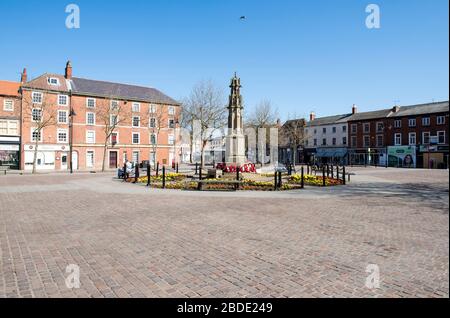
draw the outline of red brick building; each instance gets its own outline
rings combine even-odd
[[[10,169],[18,169],[20,160],[20,129],[21,107],[20,84],[19,82],[0,81],[0,167]]]
[[[23,112],[22,117],[22,144],[23,158],[21,168],[29,171],[32,167],[36,140],[38,145],[37,170],[69,170],[71,161],[73,170],[101,170],[104,162],[107,169],[115,169],[123,165],[124,160],[137,162],[148,161],[168,164],[177,160],[178,153],[175,131],[180,113],[180,103],[153,88],[91,80],[72,76],[72,66],[69,61],[66,66],[64,75],[54,74],[44,74],[22,85]],[[37,131],[39,123],[49,121],[49,125]]]
[[[413,166],[418,167],[442,168],[448,166],[448,148],[449,132],[448,126],[449,118],[449,101],[409,106],[396,106],[391,109],[387,109],[371,112],[357,113],[348,118],[349,134],[349,155],[351,164],[361,164],[398,165],[393,157],[392,153],[396,151],[399,153],[409,151],[414,158]]]

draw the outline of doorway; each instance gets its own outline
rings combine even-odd
[[[68,157],[67,153],[63,153],[62,155],[61,153],[61,170],[67,170],[68,166],[67,163],[68,165]]]
[[[117,168],[118,160],[118,152],[116,151],[111,151],[109,154],[109,165],[110,169],[114,169]]]

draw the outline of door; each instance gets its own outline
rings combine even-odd
[[[78,152],[74,152],[76,151],[72,152],[72,169],[74,170],[78,170]]]
[[[61,170],[67,170],[68,166],[68,155],[67,153],[63,153],[62,155],[61,153]]]
[[[113,169],[117,168],[118,160],[118,152],[116,151],[111,151],[109,154],[109,165],[111,169]]]

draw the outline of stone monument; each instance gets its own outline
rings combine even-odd
[[[243,128],[243,121],[242,114],[243,108],[242,97],[240,93],[241,83],[235,72],[234,76],[231,80],[231,93],[229,99],[229,104],[228,109],[229,113],[228,118],[228,130],[226,138],[226,151],[225,158],[227,164],[232,164],[241,165],[247,162],[245,155],[245,138]]]

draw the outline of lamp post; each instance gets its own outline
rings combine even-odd
[[[76,114],[71,106],[69,117],[69,121],[70,135],[69,141],[70,145],[69,144],[70,156],[70,165],[69,163],[70,169],[70,174],[73,174],[73,119]]]

